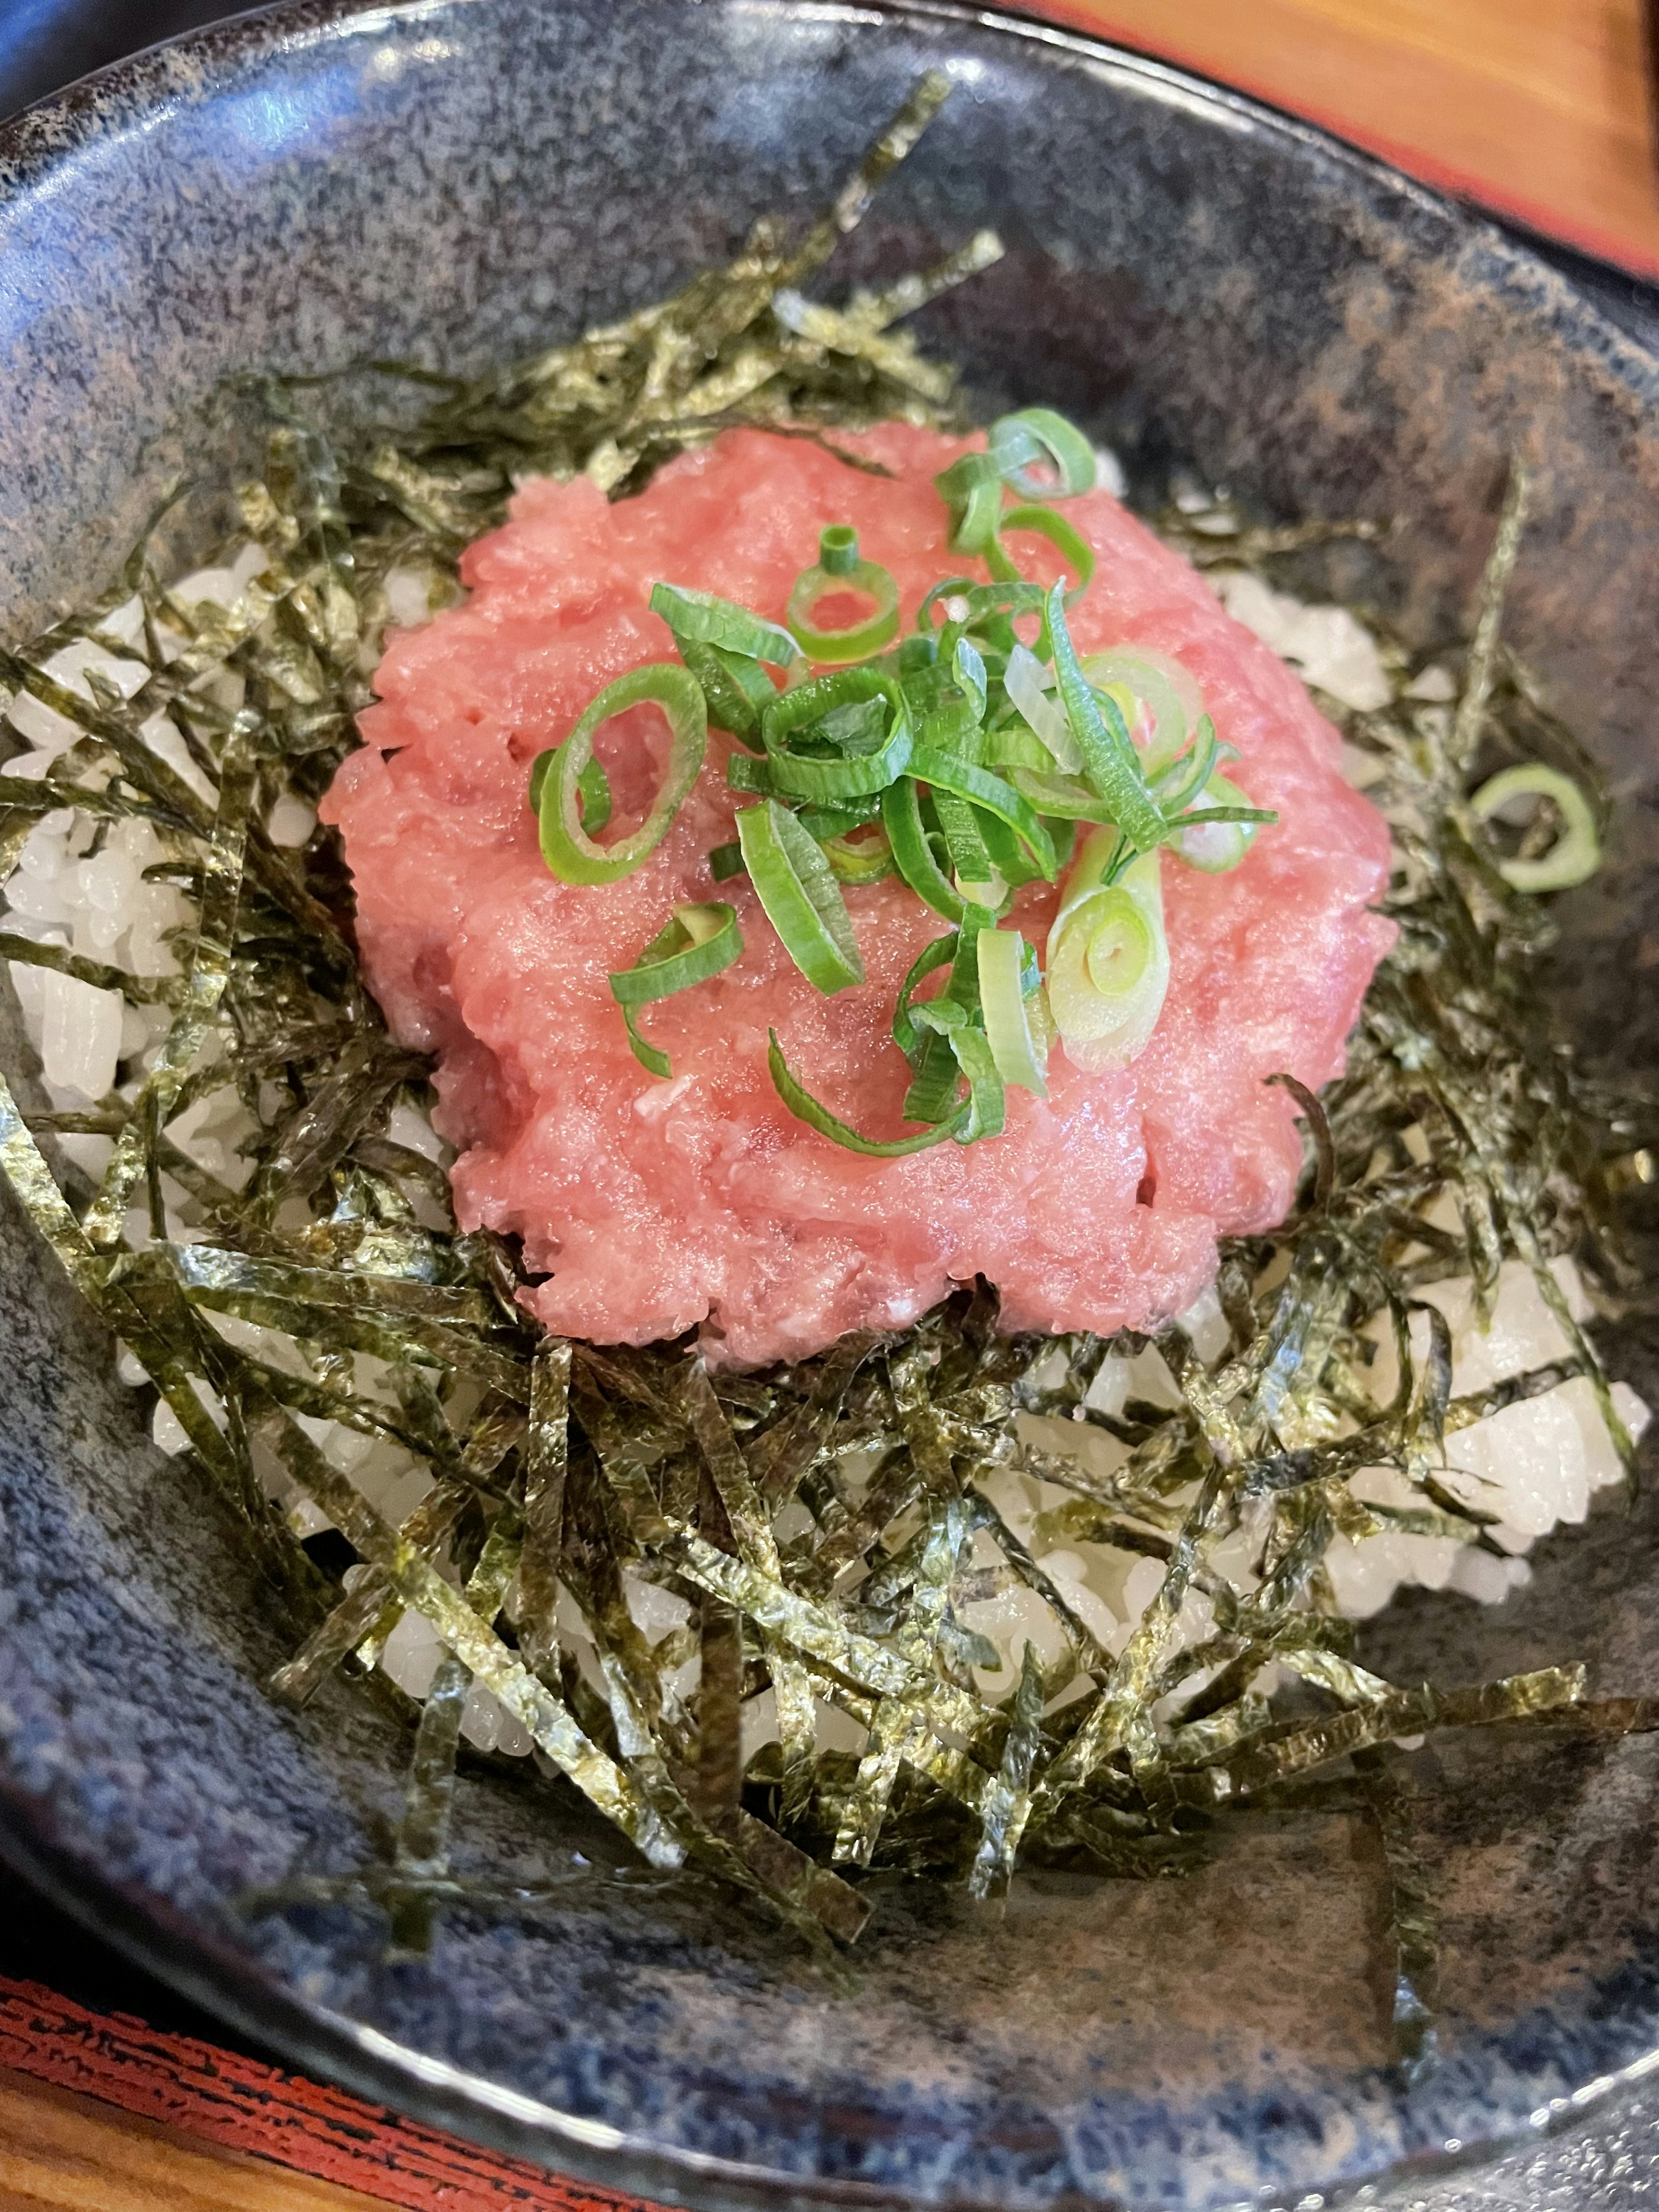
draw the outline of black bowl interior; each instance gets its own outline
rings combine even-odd
[[[244,20],[97,78],[0,134],[0,601],[17,635],[125,552],[156,488],[192,449],[192,409],[227,373],[256,365],[309,370],[389,354],[462,368],[515,353],[646,299],[730,246],[762,209],[814,210],[924,66],[948,65],[958,95],[852,242],[837,281],[911,267],[994,223],[1008,258],[926,315],[928,340],[963,362],[976,402],[1049,401],[1114,442],[1144,489],[1185,465],[1270,514],[1398,517],[1386,556],[1339,559],[1328,581],[1377,596],[1425,643],[1456,630],[1489,540],[1509,454],[1526,455],[1538,487],[1510,632],[1600,751],[1623,801],[1610,867],[1564,911],[1563,1004],[1589,1048],[1632,1070],[1659,1058],[1653,696],[1659,687],[1659,368],[1539,264],[1481,224],[1316,133],[1158,65],[967,7],[732,0],[423,0],[406,7],[301,6]],[[1444,1899],[1445,2063],[1410,2095],[1389,2074],[1376,1866],[1346,1822],[1287,1824],[1185,1886],[1025,1882],[994,1920],[922,1893],[889,1896],[843,1990],[711,1895],[580,1879],[539,1919],[451,1916],[433,1965],[388,1966],[373,1920],[340,1908],[247,1920],[235,1903],[247,1885],[370,1863],[396,1806],[406,1742],[394,1724],[338,1688],[298,1720],[269,1706],[258,1684],[283,1652],[212,1498],[157,1453],[32,1230],[10,1211],[0,1249],[1,1504],[0,1757],[8,1852],[195,1994],[295,2055],[409,2107],[596,2178],[703,2205],[872,2201],[1194,2206],[1286,2197],[1503,2141],[1659,2045],[1656,1743],[1422,1753],[1427,1845]],[[1402,1603],[1370,1634],[1376,1664],[1458,1679],[1588,1652],[1606,1692],[1655,1690],[1653,1506],[1540,1547],[1534,1585],[1492,1618],[1454,1598]],[[539,1874],[603,1845],[566,1797],[474,1760],[457,1831],[460,1863]],[[1615,1354],[1638,1388],[1659,1389],[1638,1329]]]

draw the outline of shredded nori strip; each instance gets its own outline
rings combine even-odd
[[[456,1231],[443,1168],[387,1130],[395,1107],[427,1101],[426,1063],[390,1039],[356,970],[344,878],[331,832],[286,853],[265,826],[283,793],[314,802],[353,743],[398,575],[453,598],[458,556],[526,474],[586,475],[619,498],[669,456],[738,422],[817,439],[888,418],[953,426],[952,375],[893,326],[1001,252],[982,234],[933,269],[832,308],[800,294],[949,91],[930,75],[804,240],[764,219],[732,262],[619,323],[470,383],[380,365],[439,394],[412,432],[330,438],[308,417],[306,380],[253,380],[270,422],[264,479],[234,487],[243,526],[222,556],[257,546],[260,566],[235,607],[187,604],[151,569],[149,533],[104,598],[0,660],[0,681],[68,719],[78,734],[38,781],[0,773],[0,874],[9,876],[43,816],[149,823],[193,920],[174,945],[178,973],[139,975],[11,929],[0,953],[166,1013],[166,1028],[108,1099],[55,1113],[0,1080],[0,1170],[90,1306],[135,1356],[240,1522],[296,1644],[270,1691],[301,1708],[336,1672],[366,1686],[406,1608],[428,1621],[443,1650],[415,1725],[408,1798],[388,1864],[335,1877],[299,1873],[248,1907],[343,1900],[385,1912],[396,1949],[426,1948],[440,1909],[537,1910],[577,1875],[514,1884],[450,1869],[463,1714],[481,1684],[657,1869],[700,1865],[821,1945],[854,1941],[870,1913],[864,1870],[921,1873],[994,1898],[1029,1863],[1158,1880],[1194,1864],[1214,1808],[1335,1809],[1375,1822],[1389,1871],[1398,2062],[1416,2080],[1434,2059],[1435,1916],[1391,1740],[1446,1726],[1565,1727],[1601,1741],[1659,1725],[1651,1700],[1588,1702],[1574,1665],[1456,1689],[1390,1685],[1356,1663],[1322,1565],[1332,1540],[1394,1531],[1485,1544],[1492,1518],[1446,1482],[1445,1437],[1582,1376],[1628,1454],[1595,1346],[1571,1319],[1549,1261],[1571,1251],[1616,1279],[1617,1140],[1606,1103],[1552,1035],[1531,979],[1551,930],[1543,908],[1506,885],[1465,799],[1477,761],[1572,747],[1500,640],[1504,586],[1521,551],[1526,480],[1515,472],[1454,713],[1408,696],[1413,656],[1385,637],[1396,696],[1380,711],[1338,716],[1374,761],[1397,856],[1387,908],[1401,932],[1369,994],[1343,1077],[1317,1099],[1285,1077],[1310,1136],[1304,1188],[1281,1230],[1224,1247],[1218,1286],[1227,1343],[1205,1359],[1175,1323],[1157,1338],[1177,1402],[1101,1411],[1088,1400],[1115,1346],[1095,1336],[1006,1337],[982,1283],[890,1338],[869,1332],[756,1377],[711,1373],[694,1347],[598,1348],[542,1337],[519,1304],[519,1255],[495,1237]],[[1504,1260],[1522,1261],[1563,1328],[1568,1356],[1481,1392],[1452,1395],[1449,1334],[1423,1286],[1465,1275],[1488,1307]],[[1033,1552],[1054,1541],[1157,1565],[1160,1585],[1115,1656]],[[1257,565],[1375,524],[1251,530],[1225,505],[1185,504],[1161,525],[1201,565]],[[394,1528],[305,1423],[402,1451],[429,1484]],[[234,1184],[192,1159],[180,1115],[213,1098],[241,1103],[243,1162]],[[44,665],[71,638],[102,639],[143,680],[125,702],[106,678],[60,682]],[[1045,1623],[1055,1658],[1028,1638],[1013,1668],[967,1615],[1016,1598]],[[1007,1475],[1050,1486],[1028,1541],[993,1494]],[[1403,1473],[1421,1503],[1380,1506],[1351,1486],[1373,1468]],[[59,1139],[104,1138],[112,1153],[94,1186],[55,1155]],[[341,1580],[301,1546],[320,1516],[357,1556]],[[1368,1387],[1379,1320],[1400,1361],[1389,1404]],[[1248,1586],[1212,1564],[1241,1528],[1255,1531]],[[823,1707],[860,1732],[856,1754],[820,1747]],[[145,732],[162,713],[209,799]],[[1057,1419],[1110,1447],[1110,1468],[1067,1450]],[[106,625],[136,592],[143,636],[122,645]],[[1279,1669],[1299,1678],[1302,1704],[1282,1717],[1268,1689]]]

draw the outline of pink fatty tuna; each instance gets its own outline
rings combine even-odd
[[[706,766],[665,840],[630,877],[602,888],[567,886],[547,870],[526,799],[529,769],[609,681],[641,663],[676,659],[672,635],[647,604],[657,580],[714,591],[781,622],[793,579],[816,561],[821,528],[846,522],[898,581],[906,623],[937,580],[974,567],[945,550],[946,512],[932,478],[971,442],[892,425],[848,441],[890,473],[865,473],[811,441],[738,429],[665,467],[642,495],[612,504],[588,481],[526,483],[507,522],[464,556],[466,601],[388,643],[357,752],[343,764],[322,811],[344,835],[366,975],[398,1041],[436,1056],[437,1127],[458,1150],[452,1185],[459,1222],[521,1237],[534,1312],[550,1330],[592,1340],[644,1342],[698,1329],[711,1361],[750,1364],[809,1356],[853,1328],[898,1329],[977,1273],[1000,1288],[1005,1326],[1041,1331],[1146,1329],[1184,1310],[1214,1276],[1218,1237],[1267,1229],[1288,1212],[1303,1156],[1291,1097],[1265,1079],[1282,1070],[1316,1087],[1331,1078],[1391,927],[1370,911],[1389,875],[1386,825],[1339,773],[1339,740],[1287,667],[1224,612],[1200,576],[1100,489],[1063,509],[1098,551],[1095,577],[1071,618],[1079,652],[1135,644],[1178,656],[1199,681],[1219,734],[1241,757],[1227,775],[1279,818],[1230,874],[1163,862],[1172,980],[1152,1042],[1127,1069],[1088,1075],[1054,1052],[1046,1102],[1014,1088],[1000,1137],[890,1159],[855,1156],[790,1115],[768,1073],[769,1029],[806,1088],[866,1134],[897,1135],[910,1069],[890,1035],[896,990],[916,955],[947,926],[896,878],[847,891],[868,980],[825,997],[793,965],[745,878],[714,883],[707,855],[735,835],[726,738],[711,732]],[[634,964],[678,902],[732,902],[745,939],[742,959],[714,980],[641,1010],[641,1029],[672,1060],[672,1078],[655,1079],[635,1059],[607,976]],[[649,706],[612,722],[598,741],[617,796],[612,835],[643,817],[666,745],[665,724]],[[1012,919],[1040,948],[1058,894],[1041,883],[1021,890]],[[1010,540],[1028,572],[1049,580],[1048,548],[1030,537]]]

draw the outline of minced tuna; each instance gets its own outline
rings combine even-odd
[[[674,658],[672,638],[646,603],[656,580],[710,589],[781,621],[793,580],[815,561],[821,527],[846,521],[900,583],[907,622],[931,584],[973,566],[945,550],[946,512],[931,480],[963,443],[892,425],[856,441],[890,477],[860,471],[811,442],[740,429],[663,469],[643,495],[611,504],[590,482],[526,483],[506,524],[465,554],[466,602],[390,641],[358,752],[343,764],[322,811],[344,834],[365,972],[398,1040],[435,1054],[440,1128],[458,1150],[452,1182],[459,1220],[520,1237],[541,1321],[561,1334],[638,1342],[700,1329],[713,1358],[752,1364],[811,1354],[852,1328],[904,1326],[960,1282],[982,1273],[1000,1287],[1007,1325],[1051,1331],[1149,1327],[1185,1308],[1214,1273],[1218,1236],[1266,1229],[1287,1212],[1302,1157],[1291,1099],[1264,1079],[1283,1070],[1314,1087],[1331,1079],[1390,927],[1370,911],[1388,877],[1386,826],[1340,775],[1338,739],[1291,672],[1221,608],[1203,580],[1102,490],[1068,502],[1066,514],[1098,549],[1097,576],[1071,616],[1079,651],[1134,643],[1178,655],[1200,682],[1219,734],[1241,757],[1228,775],[1279,817],[1235,872],[1213,877],[1164,860],[1171,986],[1152,1043],[1127,1070],[1091,1076],[1054,1053],[1047,1103],[1014,1089],[1000,1138],[883,1161],[850,1154],[790,1115],[768,1074],[767,1030],[775,1028],[792,1069],[825,1104],[872,1135],[896,1135],[909,1071],[889,1030],[900,980],[944,923],[896,879],[847,893],[868,981],[825,998],[792,964],[744,878],[715,885],[706,855],[734,835],[725,738],[712,732],[706,768],[665,842],[633,876],[606,888],[568,887],[548,872],[526,798],[529,769],[608,681],[639,663]],[[714,981],[644,1010],[642,1027],[672,1060],[672,1078],[656,1079],[635,1060],[607,975],[633,964],[678,902],[732,902],[746,940],[743,959]],[[623,829],[647,803],[664,726],[642,708],[601,737]],[[1041,946],[1057,895],[1041,884],[1020,892],[1012,919]]]

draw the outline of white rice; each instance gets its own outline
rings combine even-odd
[[[1334,1540],[1325,1564],[1341,1612],[1356,1618],[1375,1613],[1404,1584],[1449,1589],[1493,1604],[1528,1579],[1527,1550],[1557,1525],[1583,1521],[1595,1492],[1620,1480],[1620,1468],[1588,1380],[1577,1379],[1449,1437],[1444,1484],[1487,1515],[1502,1558],[1464,1542],[1395,1533]],[[3,896],[7,928],[140,975],[177,972],[168,934],[189,919],[180,894],[142,875],[168,854],[147,823],[119,822],[94,858],[94,821],[67,808],[41,818]],[[135,1097],[168,1024],[167,1009],[130,1009],[118,995],[23,963],[11,963],[11,975],[51,1103],[61,1111],[94,1109],[112,1092]],[[1121,1651],[1164,1577],[1158,1562],[1093,1543],[1074,1549],[1056,1522],[1072,1494],[1026,1474],[1001,1471],[986,1486],[996,1505],[1108,1650]],[[1313,684],[1354,708],[1376,708],[1395,696],[1373,639],[1344,608],[1302,605],[1237,569],[1212,577],[1224,604]],[[1505,1265],[1488,1328],[1480,1328],[1468,1279],[1446,1280],[1423,1291],[1451,1324],[1454,1395],[1472,1392],[1566,1355],[1567,1341],[1525,1267]],[[432,1480],[402,1449],[333,1422],[299,1418],[318,1448],[394,1524],[407,1516]],[[1061,1658],[1060,1628],[1036,1595],[1021,1586],[962,1608],[962,1622],[998,1647],[1006,1665],[978,1674],[988,1695],[1003,1694],[1013,1679],[1012,1658],[1028,1638],[1047,1662]],[[248,1171],[236,1148],[252,1127],[235,1093],[227,1087],[171,1122],[169,1137],[207,1172],[235,1187]],[[1173,1379],[1155,1349],[1109,1356],[1087,1402],[1115,1413],[1131,1398],[1176,1405]],[[432,1625],[411,1610],[389,1637],[379,1663],[413,1698],[427,1695],[442,1649]],[[70,724],[27,696],[9,707],[9,724],[29,749],[6,764],[9,775],[36,778],[78,735]],[[143,667],[80,641],[46,664],[57,680],[89,697],[84,672],[99,667],[128,696],[143,683]],[[1030,1440],[1084,1457],[1103,1474],[1127,1452],[1101,1428],[1026,1418]],[[463,1731],[480,1748],[527,1754],[528,1734],[476,1682],[466,1704]],[[635,1623],[653,1646],[686,1624],[684,1601],[624,1572],[624,1590]],[[228,567],[198,571],[175,587],[179,599],[234,605],[261,563],[253,547]],[[1262,1528],[1249,1519],[1208,1562],[1242,1590],[1251,1589]],[[302,1538],[329,1525],[271,1460],[260,1471]],[[1201,1358],[1218,1358],[1227,1337],[1213,1291],[1182,1317]],[[288,1339],[247,1323],[212,1316],[227,1336],[293,1370],[299,1356]],[[171,724],[159,715],[144,727],[153,748],[205,796],[211,792]],[[400,1103],[392,1115],[390,1135],[440,1161],[449,1157],[422,1113]],[[386,588],[395,621],[412,625],[428,612],[428,579],[394,574]],[[1384,1468],[1356,1477],[1353,1493],[1382,1504],[1421,1505],[1402,1475]],[[315,823],[310,807],[283,797],[266,823],[277,843],[301,845]],[[169,1237],[187,1243],[203,1233],[187,1193],[164,1177]],[[107,1137],[64,1137],[64,1156],[96,1179],[111,1157]],[[562,1602],[560,1627],[596,1689],[603,1680],[575,1607]],[[744,1754],[776,1734],[769,1691],[744,1709]],[[824,1745],[861,1751],[862,1735],[844,1714],[819,1705]],[[1392,1334],[1378,1322],[1372,1393],[1386,1401],[1394,1384]],[[1198,1642],[1212,1627],[1210,1601],[1193,1591],[1182,1607],[1182,1641]],[[156,1403],[153,1436],[164,1452],[184,1450],[186,1437],[165,1401]],[[1613,1385],[1614,1405],[1634,1437],[1648,1425],[1649,1411],[1625,1384]],[[1591,1310],[1571,1261],[1554,1267],[1576,1320]],[[112,637],[131,642],[142,627],[137,599],[106,622]],[[1411,687],[1419,700],[1449,699],[1450,677],[1433,669]],[[695,1656],[665,1679],[667,1697],[689,1697],[697,1678]],[[125,1348],[118,1372],[135,1388],[149,1378]],[[222,1426],[224,1409],[198,1384],[209,1412]],[[1355,781],[1364,781],[1366,757],[1354,753]]]

